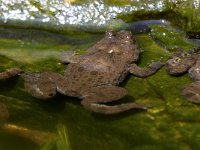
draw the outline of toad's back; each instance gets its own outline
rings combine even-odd
[[[110,61],[100,57],[100,58],[97,59],[93,61],[94,60],[88,60],[82,63],[80,63],[70,64],[67,68],[65,75],[69,81],[70,83],[71,81],[72,85],[79,87],[85,87],[83,88],[89,87],[93,87],[101,85],[108,85],[108,84],[112,85],[116,85],[124,79],[128,72],[128,64],[122,63],[119,64],[117,63],[112,62],[112,64]]]
[[[74,88],[79,89],[82,87],[86,88],[89,87],[94,87],[102,85],[116,85],[120,83],[125,77],[128,73],[130,64],[137,60],[139,53],[137,47],[133,42],[131,35],[129,32],[124,32],[123,35],[118,35],[109,37],[105,37],[105,38],[96,44],[90,49],[89,49],[87,53],[79,57],[78,62],[76,63],[69,64],[65,72],[65,75],[71,84]],[[104,39],[107,38],[107,40]]]

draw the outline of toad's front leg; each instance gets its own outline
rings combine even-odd
[[[158,60],[160,61],[154,62],[147,67],[142,68],[138,66],[135,64],[131,64],[130,68],[129,69],[131,74],[132,74],[139,77],[146,77],[151,75],[155,73],[163,66],[164,66],[165,63],[161,60],[163,59]]]
[[[76,52],[77,51],[71,50],[70,50],[66,52],[61,54],[60,59],[63,64],[76,63],[78,62],[79,56]]]
[[[19,68],[15,67],[17,68],[12,68],[5,70],[7,71],[1,72],[0,73],[0,80],[3,80],[8,79],[14,76],[23,72],[24,71],[20,68]]]
[[[106,103],[112,102],[118,100],[123,97],[127,95],[127,92],[125,88],[114,86],[100,86],[98,87],[94,87],[94,88],[83,91],[82,94],[84,98],[81,102],[84,107],[89,110],[93,112],[104,114],[115,114],[126,111],[132,109],[147,109],[147,107],[145,105],[133,103],[127,103],[115,105],[106,105]]]

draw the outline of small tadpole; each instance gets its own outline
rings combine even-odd
[[[160,20],[145,20],[132,22],[127,24],[127,26],[126,30],[128,30],[134,33],[135,34],[146,32],[150,32],[150,28],[149,25],[156,24],[163,25],[167,25],[171,24],[167,21],[163,19],[158,19]]]

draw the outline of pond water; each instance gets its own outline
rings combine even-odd
[[[12,149],[18,147],[18,149],[38,149],[45,144],[44,148],[57,147],[56,144],[61,139],[57,136],[59,132],[67,133],[68,136],[67,141],[70,143],[71,149],[79,150],[88,148],[95,149],[167,149],[167,148],[178,149],[184,146],[190,148],[199,143],[197,139],[199,127],[194,122],[199,121],[199,107],[188,102],[181,96],[179,88],[186,83],[191,82],[187,75],[176,77],[169,76],[163,68],[157,73],[150,77],[141,79],[133,76],[129,76],[122,86],[128,89],[129,95],[121,100],[123,101],[133,101],[145,104],[149,104],[154,106],[146,111],[130,111],[116,115],[106,116],[92,113],[82,107],[79,99],[69,97],[58,94],[53,99],[46,101],[39,100],[28,95],[24,89],[23,80],[20,76],[4,81],[0,81],[0,101],[7,105],[10,115],[7,121],[2,123],[2,130],[0,136],[0,147],[3,149]],[[16,66],[22,66],[26,72],[31,72],[54,71],[62,74],[67,66],[60,63],[59,58],[60,54],[68,50],[73,50],[82,53],[88,48],[105,35],[104,34],[88,33],[69,35],[64,35],[43,31],[36,30],[10,29],[1,28],[0,50],[1,58],[1,70]],[[184,37],[184,32],[177,32],[177,30],[171,27],[159,25],[152,25],[151,30],[151,36],[146,33],[136,35],[136,40],[139,46],[143,51],[140,58],[139,65],[144,66],[152,61],[162,57],[166,60],[170,55],[174,51],[179,47],[188,50],[195,46]],[[46,140],[41,140],[45,133]],[[60,124],[65,126],[61,128],[57,128]],[[38,137],[35,140],[32,136]],[[152,37],[158,40],[153,40]]]
[[[39,100],[29,95],[25,90],[21,76],[17,76],[8,80],[4,80],[0,81],[0,102],[5,104],[9,112],[9,118],[5,121],[0,122],[0,149],[11,150],[15,149],[24,150],[32,150],[39,149],[48,150],[52,149],[65,150],[83,150],[88,149],[103,150],[120,150],[127,149],[142,150],[183,149],[187,150],[200,148],[200,128],[199,124],[200,118],[200,106],[189,102],[180,94],[180,88],[187,83],[193,82],[186,74],[179,76],[169,76],[163,67],[155,74],[147,78],[140,78],[130,75],[126,79],[120,86],[125,87],[128,91],[128,96],[124,97],[120,102],[132,101],[152,106],[147,110],[134,110],[115,115],[104,115],[93,113],[83,108],[79,99],[66,96],[58,93],[55,97],[49,100]],[[72,50],[81,54],[98,41],[104,36],[105,32],[94,31],[90,32],[71,31],[62,33],[57,30],[46,30],[19,28],[13,28],[10,26],[0,26],[0,72],[12,67],[22,67],[27,72],[35,72],[52,71],[63,74],[68,65],[60,64],[60,56],[64,51]],[[189,40],[186,32],[172,25],[168,22],[167,24],[154,24],[148,25],[149,30],[135,35],[137,44],[142,51],[140,58],[137,64],[142,67],[148,65],[153,60],[158,60],[161,56],[165,62],[176,50],[181,49],[187,51],[200,45],[199,39]],[[126,25],[130,29],[141,29],[134,26],[138,24],[134,22]]]

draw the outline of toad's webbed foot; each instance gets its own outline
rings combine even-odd
[[[182,87],[181,91],[182,95],[186,97],[188,101],[192,102],[193,103],[200,104],[200,81],[197,81],[186,85]]]
[[[23,72],[24,71],[20,68],[19,68],[15,67],[17,68],[12,68],[5,70],[7,71],[1,72],[0,73],[0,80],[3,80],[8,79],[14,76]]]
[[[155,62],[153,62],[147,67],[142,68],[138,66],[135,64],[131,64],[130,69],[130,73],[131,73],[136,76],[141,77],[146,77],[151,75],[155,73],[163,66],[164,66],[165,63],[162,61],[162,57],[159,61]]]
[[[41,99],[48,99],[56,95],[56,86],[54,82],[52,81],[47,72],[43,72],[45,73],[37,74],[30,74],[28,73],[22,74],[23,79],[25,80],[24,85],[25,88],[28,93],[34,97]]]
[[[140,104],[132,103],[128,103],[113,105],[106,105],[105,103],[113,102],[114,101],[118,100],[123,97],[127,95],[127,92],[125,88],[114,86],[98,86],[100,87],[95,87],[86,91],[83,92],[84,99],[81,102],[84,107],[89,110],[93,112],[104,114],[115,114],[126,111],[132,109],[147,109],[147,106]]]

